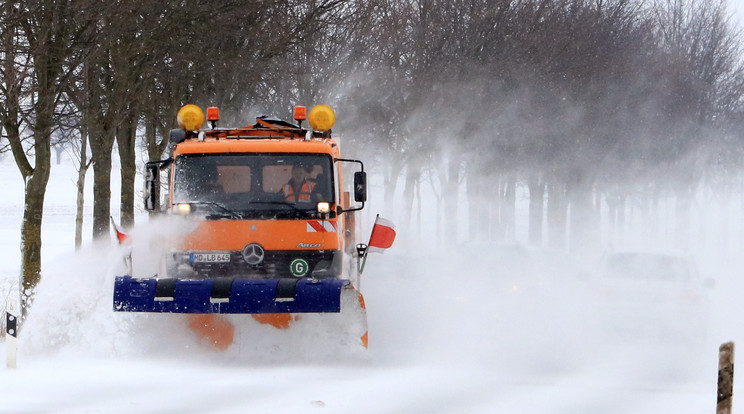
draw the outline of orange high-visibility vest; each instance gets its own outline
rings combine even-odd
[[[305,181],[301,187],[299,194],[295,194],[293,186],[288,183],[283,186],[282,190],[286,198],[286,201],[310,201],[310,197],[311,193],[315,186],[316,182]]]

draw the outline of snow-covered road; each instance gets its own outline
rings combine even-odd
[[[365,352],[340,349],[328,338],[311,335],[296,337],[256,325],[245,329],[235,349],[222,354],[203,348],[182,329],[180,315],[122,315],[111,312],[109,274],[117,246],[87,244],[81,252],[73,253],[74,200],[70,191],[72,172],[60,168],[50,182],[49,206],[52,212],[45,217],[44,281],[31,316],[21,335],[17,370],[0,368],[0,413],[208,413],[452,413],[697,413],[714,411],[717,373],[717,345],[743,335],[736,279],[720,279],[711,295],[719,304],[713,306],[710,333],[702,343],[687,343],[668,338],[615,336],[597,330],[589,302],[591,291],[571,271],[558,267],[550,277],[523,291],[499,283],[504,273],[469,259],[467,247],[450,257],[451,251],[422,253],[402,246],[369,259],[362,286],[368,309],[371,348]],[[0,285],[5,293],[18,275],[21,186],[9,159],[2,159],[0,177],[8,183],[8,194],[0,203],[0,255]],[[253,347],[252,343],[289,340],[295,341],[295,347]],[[734,407],[740,387],[741,382],[735,382]],[[733,311],[735,320],[720,317]],[[0,341],[0,352],[4,360],[5,344]]]

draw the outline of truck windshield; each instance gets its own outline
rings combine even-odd
[[[279,217],[302,217],[315,208],[319,201],[335,202],[331,156],[322,154],[197,154],[178,156],[175,161],[173,192],[173,203],[192,203],[209,214],[238,216],[246,218]]]

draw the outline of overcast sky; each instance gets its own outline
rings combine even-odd
[[[734,17],[738,19],[740,27],[744,27],[744,0],[728,0],[730,10],[734,13]]]

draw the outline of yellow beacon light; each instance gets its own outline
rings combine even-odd
[[[177,122],[180,127],[188,131],[194,131],[199,129],[202,127],[205,118],[204,113],[198,106],[191,104],[187,104],[180,109],[177,115]]]
[[[317,105],[311,109],[308,115],[308,120],[312,128],[317,131],[322,131],[324,132],[330,130],[333,126],[335,122],[335,114],[332,108],[326,105]]]

